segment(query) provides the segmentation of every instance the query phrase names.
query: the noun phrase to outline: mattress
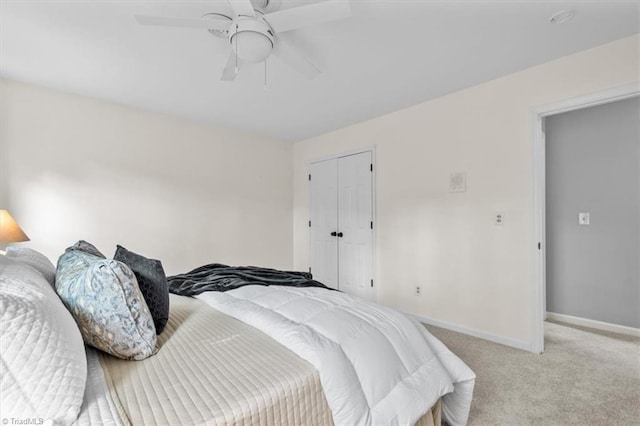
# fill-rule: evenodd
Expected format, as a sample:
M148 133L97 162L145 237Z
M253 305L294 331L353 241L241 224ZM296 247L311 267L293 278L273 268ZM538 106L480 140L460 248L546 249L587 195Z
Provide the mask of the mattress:
M256 329L213 309L197 299L171 295L171 314L165 330L158 338L160 349L156 355L142 361L126 361L101 353L100 359L112 398L121 409L120 415L129 423L136 425L145 424L171 425L184 424L192 425L235 424L307 424L332 425L332 416L324 396L317 371L308 363L275 341Z

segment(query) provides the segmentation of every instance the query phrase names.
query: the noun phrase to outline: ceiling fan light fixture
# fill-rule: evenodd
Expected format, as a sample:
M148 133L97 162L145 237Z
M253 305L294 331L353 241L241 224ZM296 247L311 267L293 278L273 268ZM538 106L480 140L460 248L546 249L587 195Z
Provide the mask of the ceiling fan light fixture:
M237 52L237 56L247 62L256 63L265 61L271 55L274 45L274 41L273 32L267 23L261 20L251 19L238 19L234 25L232 25L229 34L229 38L233 51Z
M251 31L243 31L235 34L231 39L231 43L233 50L237 52L238 57L248 62L255 63L262 62L270 56L273 48L273 42L263 35L263 34Z

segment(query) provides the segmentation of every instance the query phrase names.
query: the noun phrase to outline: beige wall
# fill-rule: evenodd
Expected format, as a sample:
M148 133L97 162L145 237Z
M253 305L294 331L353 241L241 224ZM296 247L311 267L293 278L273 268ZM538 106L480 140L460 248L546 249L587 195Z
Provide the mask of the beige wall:
M294 268L307 269L309 260L307 164L312 160L370 145L376 145L377 173L377 293L379 302L404 311L483 333L518 346L527 347L532 338L534 221L533 216L533 108L543 105L639 81L639 39L636 35L514 74L365 122L294 144ZM467 172L467 193L448 193L450 172ZM494 212L505 212L504 226L493 226ZM421 296L414 295L416 285L422 286Z
M118 243L147 256L161 259L168 273L182 272L208 262L261 265L285 268L291 268L292 250L291 145L187 120L49 90L2 79L0 88L0 206L9 210L31 238L25 245L41 250L55 262L66 246L79 239L85 239L94 243L110 257Z
M9 209L33 240L28 244L55 259L67 245L80 238L94 242L109 255L117 242L149 256L162 259L168 272L173 274L210 261L308 269L308 216L307 165L310 160L376 144L377 216L377 292L379 302L418 315L481 332L524 347L531 339L533 268L533 186L532 107L639 81L639 38L634 36L293 145L167 116L4 80L0 82L0 207ZM447 191L450 172L466 171L468 192L451 194ZM504 226L496 227L492 222L495 211L507 214ZM415 286L422 286L422 296L415 296Z

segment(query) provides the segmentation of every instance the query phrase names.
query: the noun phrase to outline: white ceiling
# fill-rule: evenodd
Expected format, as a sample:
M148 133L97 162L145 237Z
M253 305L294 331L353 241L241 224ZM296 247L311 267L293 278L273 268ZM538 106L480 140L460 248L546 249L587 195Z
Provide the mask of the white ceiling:
M320 78L310 81L273 59L268 62L268 90L263 90L264 70L261 65L244 66L235 82L221 82L220 76L230 50L227 42L202 30L139 26L133 19L134 13L193 18L212 11L230 11L225 0L195 1L0 1L0 76L152 110L191 118L283 140L297 141L392 111L639 32L639 2L495 1L352 0L353 18L287 33L287 39L299 47L325 72ZM560 9L575 9L577 17L561 26L548 23L549 16ZM283 8L300 6L311 2L283 0Z

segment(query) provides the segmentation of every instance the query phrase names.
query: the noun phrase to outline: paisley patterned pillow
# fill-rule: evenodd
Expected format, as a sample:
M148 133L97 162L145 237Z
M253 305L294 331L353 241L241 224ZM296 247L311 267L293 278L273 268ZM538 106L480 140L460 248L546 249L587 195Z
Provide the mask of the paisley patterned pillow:
M105 259L106 257L92 244L84 240L80 240L66 250L77 250L92 254L98 257Z
M133 273L129 267L118 261L105 259L72 246L58 260L56 279L56 290L76 321L86 343L120 358L140 360L157 353L155 328L152 317Z

